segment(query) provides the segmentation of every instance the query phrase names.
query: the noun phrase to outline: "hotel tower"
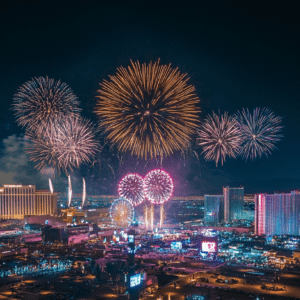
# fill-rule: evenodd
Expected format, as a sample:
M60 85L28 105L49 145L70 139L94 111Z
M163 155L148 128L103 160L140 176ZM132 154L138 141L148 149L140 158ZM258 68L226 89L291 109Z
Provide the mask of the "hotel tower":
M52 215L56 213L57 209L57 194L49 191L44 191L36 190L36 187L33 185L29 185L25 186L21 185L4 185L0 190L0 219L24 219L25 216L42 215Z

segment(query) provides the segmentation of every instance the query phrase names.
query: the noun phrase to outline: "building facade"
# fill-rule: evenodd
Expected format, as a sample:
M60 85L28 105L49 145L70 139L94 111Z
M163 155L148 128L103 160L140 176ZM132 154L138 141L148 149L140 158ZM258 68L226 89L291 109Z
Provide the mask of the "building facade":
M290 235L300 235L300 193L295 191L290 193L272 194L257 194L255 198L255 233L259 235L281 235L285 234Z
M223 188L224 204L224 222L229 222L232 220L237 219L243 219L244 198L244 189L243 187L237 188L231 188L227 186Z
M216 225L224 221L224 199L223 195L205 195L204 206L204 220L206 224Z
M57 194L49 191L40 191L35 189L37 188L33 185L24 186L22 185L4 185L0 190L0 219L24 219L25 216L44 215L54 215L57 211Z

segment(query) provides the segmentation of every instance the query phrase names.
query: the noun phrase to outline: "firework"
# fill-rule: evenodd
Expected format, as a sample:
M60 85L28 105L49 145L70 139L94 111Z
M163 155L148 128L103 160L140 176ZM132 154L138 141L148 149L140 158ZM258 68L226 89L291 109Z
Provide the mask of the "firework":
M164 221L165 217L164 206L163 203L160 207L160 228L162 228Z
M222 115L218 115L213 112L212 115L208 115L204 122L201 126L198 132L198 144L202 147L205 159L209 161L216 161L216 167L220 161L222 166L228 156L236 159L241 141L241 137L236 120L228 115L226 112Z
M47 77L37 77L39 78L34 78L20 86L13 98L13 104L12 106L19 125L31 131L38 132L43 131L47 124L58 119L62 116L71 116L79 113L80 109L78 108L79 102L71 89L66 83L62 83L60 80L56 81Z
M31 142L27 147L27 151L30 156L30 160L36 162L36 167L39 169L43 169L49 166L55 167L58 171L63 170L67 172L79 167L82 163L89 163L99 150L99 144L96 139L94 130L90 122L80 117L65 117L56 121L51 122L45 129L43 133L39 134L28 132L28 136Z
M70 207L72 198L72 190L71 177L72 176L68 175L68 207Z
M154 206L155 205L151 204L150 209L150 227L153 232L154 229Z
M148 231L148 219L149 209L147 205L145 205L144 210L144 221L145 227Z
M95 132L92 125L89 121L84 119L80 117L70 118L65 118L64 122L61 122L55 126L55 122L51 125L56 127L56 137L59 143L59 161L65 165L65 169L69 169L78 168L83 163L89 163L99 150L99 145L95 137Z
M140 204L144 201L145 197L144 193L143 178L137 174L128 174L120 181L118 189L120 197L122 197L129 201L135 206L139 205Z
M262 157L264 155L268 156L276 147L274 144L279 141L282 137L281 131L283 127L281 126L282 118L274 114L270 109L266 108L255 108L252 115L247 108L247 110L238 111L235 117L238 123L241 133L242 137L242 141L240 151L240 155L247 160L249 158L252 160Z
M54 191L51 179L49 177L49 188L51 193L52 193L53 195Z
M101 118L101 126L105 131L109 140L117 147L120 152L128 152L141 158L162 158L171 154L175 151L187 148L191 140L191 135L195 133L198 126L198 114L199 110L196 105L200 101L195 92L195 88L187 83L189 79L186 74L182 74L176 69L171 68L171 65L161 65L158 61L154 63L150 62L148 65L137 62L133 62L127 69L123 67L118 68L115 76L110 76L110 81L105 81L101 84L95 113Z
M85 203L86 197L86 183L84 177L83 180L83 185L82 200L82 208L83 208Z
M121 228L125 228L129 226L132 223L134 211L133 205L130 202L123 198L120 198L115 200L112 204L110 208L110 215L113 222L117 227Z
M145 194L149 201L154 204L161 204L165 203L169 200L172 195L173 191L173 181L169 174L168 173L164 171L159 169L155 169L155 170L150 171L146 176L144 180L144 188Z
M64 164L59 158L60 155L59 152L60 145L59 140L57 137L57 133L54 127L48 126L42 135L41 133L35 135L32 131L27 132L27 136L29 143L27 143L25 147L26 151L29 155L30 160L36 162L36 168L43 171L45 169L49 166L54 168L54 169L59 171L64 168Z

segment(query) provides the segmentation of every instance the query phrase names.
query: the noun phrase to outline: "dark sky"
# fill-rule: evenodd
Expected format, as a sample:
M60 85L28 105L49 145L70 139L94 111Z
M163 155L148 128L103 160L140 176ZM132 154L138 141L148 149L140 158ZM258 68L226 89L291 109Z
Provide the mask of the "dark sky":
M175 178L175 195L191 195L209 193L220 193L223 185L245 186L245 193L287 191L300 188L299 130L300 126L299 109L299 31L298 10L295 1L276 2L264 1L259 2L245 1L197 1L189 2L183 1L179 4L164 5L165 2L140 1L135 3L129 1L100 3L104 1L82 1L80 5L73 1L12 1L1 8L0 17L1 42L0 51L1 69L0 78L1 86L0 137L2 141L2 152L0 160L0 183L15 182L24 184L40 175L37 171L32 171L32 178L28 175L33 166L22 153L22 129L17 127L11 110L12 96L20 85L35 76L49 76L68 83L79 98L86 117L96 120L93 113L96 91L101 81L114 73L119 65L128 66L130 59L146 62L160 58L162 63L169 63L190 75L190 83L194 85L201 100L201 120L212 110L233 113L244 107L251 109L266 106L283 117L284 138L272 156L253 162L229 159L223 167L216 168L214 162L206 163L201 156L199 162L192 156L184 160L177 156L165 161L163 166ZM74 177L87 176L88 193L115 193L118 180L127 172L137 171L144 175L152 165L138 162L133 158L126 157L123 164L119 166L114 155L106 151L101 162L101 169L97 166L91 169L85 168L74 173ZM36 181L41 188L47 185L46 175ZM57 185L65 179L55 178Z

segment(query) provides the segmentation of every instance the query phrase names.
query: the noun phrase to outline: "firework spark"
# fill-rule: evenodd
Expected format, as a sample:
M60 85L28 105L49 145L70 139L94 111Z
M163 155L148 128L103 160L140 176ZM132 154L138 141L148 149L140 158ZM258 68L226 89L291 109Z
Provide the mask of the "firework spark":
M67 173L75 168L79 168L82 163L89 163L100 149L99 144L96 139L92 124L88 121L80 117L76 116L77 117L65 117L50 123L46 128L43 133L37 134L29 132L27 134L31 142L27 147L27 151L30 155L30 159L36 163L36 167L41 170L49 166L53 167L59 171L63 170Z
M57 133L55 129L48 126L43 134L36 134L31 131L27 131L27 135L29 143L26 144L26 151L29 155L30 160L36 162L36 168L43 171L45 169L49 166L54 168L54 169L59 171L64 168L64 164L59 158L59 147L60 145L59 140L57 137Z
M154 63L150 62L148 65L137 62L133 62L127 69L123 67L118 68L115 76L110 76L110 81L104 81L101 86L95 111L101 120L101 126L105 131L109 140L116 146L120 152L128 152L141 158L162 158L171 154L188 146L191 140L191 135L195 133L198 126L198 114L199 110L196 105L200 101L195 92L195 88L187 83L189 79L186 74L182 74L176 69L171 68L171 65L161 65L158 61Z
M137 174L128 174L120 181L118 189L120 197L124 198L129 201L135 206L139 205L140 204L144 201L145 197L144 193L143 178Z
M86 183L84 177L83 180L83 185L82 200L82 208L83 208L85 203L86 197Z
M57 138L59 142L59 159L61 163L65 165L65 169L69 169L78 168L83 163L90 163L92 158L94 157L99 150L99 144L96 139L94 130L91 122L80 117L73 118L66 118L64 122L60 122L59 124L55 125L55 121L51 126L55 126L57 133Z
M115 200L112 204L110 208L110 215L113 222L117 227L124 228L128 227L132 222L133 218L134 210L133 206L130 202L123 198L120 198Z
M168 173L164 171L159 169L155 169L155 170L150 171L146 176L144 180L144 188L145 194L149 201L154 204L161 204L165 203L169 200L172 195L173 191L173 181L169 174Z
M71 177L72 176L68 175L68 207L72 206L71 205L72 195L72 188Z
M198 132L198 144L202 146L205 159L209 161L215 161L217 166L219 162L221 162L222 166L228 156L236 159L241 141L241 138L237 123L235 119L229 116L226 112L222 115L218 115L213 112L212 115L208 115L204 122L201 126Z
M238 123L239 127L242 137L242 141L240 151L240 155L247 160L248 158L252 160L260 158L264 155L268 156L276 147L274 144L281 140L282 136L281 131L283 127L281 126L282 118L278 116L275 116L274 112L267 108L257 108L253 110L253 114L250 113L248 109L244 110L238 112L235 117Z
M54 191L51 179L49 177L49 188L51 193L52 193L53 195Z
M14 111L19 125L31 131L38 132L43 131L47 124L58 119L62 116L70 116L78 114L81 110L78 108L79 102L71 89L66 83L62 83L60 80L56 81L47 77L37 77L39 78L34 78L20 86L13 98L13 103L12 107Z

